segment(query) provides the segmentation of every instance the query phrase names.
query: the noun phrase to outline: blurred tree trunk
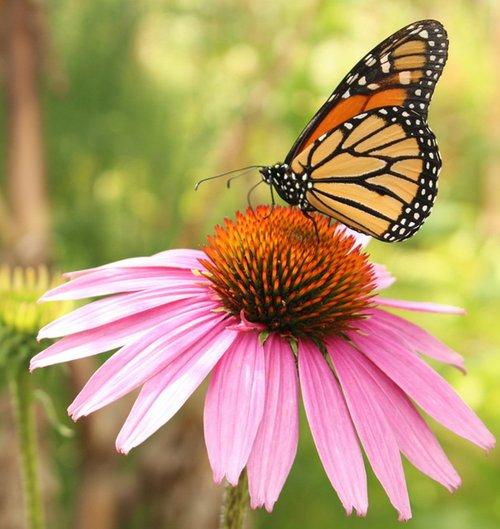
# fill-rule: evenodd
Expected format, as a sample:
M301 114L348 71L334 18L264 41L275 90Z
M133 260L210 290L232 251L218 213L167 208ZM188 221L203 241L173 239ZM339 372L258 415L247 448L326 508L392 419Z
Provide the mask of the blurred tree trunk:
M49 215L49 207L46 187L41 105L39 93L39 70L43 30L38 3L27 0L3 0L3 23L6 107L7 123L7 191L11 219L6 242L8 257L13 261L23 264L34 264L47 261L50 254L49 245L50 238Z
M47 262L49 254L49 209L45 184L45 167L41 107L39 95L39 60L43 28L39 5L25 0L0 0L0 28L2 65L2 78L5 97L6 135L7 142L5 148L6 194L0 196L0 236L2 240L2 260L23 265L33 265ZM19 457L13 418L9 413L4 413L0 465L2 476L0 491L0 527L12 529L24 527L23 501L20 488ZM53 504L55 485L50 460L47 456L49 449L43 432L47 426L41 416L39 424L42 491L47 504ZM2 410L10 409L10 400L7 395L2 395L0 405Z
M491 55L491 59L496 62L491 65L491 85L494 87L489 108L488 122L484 125L488 128L487 138L489 139L488 152L485 169L484 198L484 207L483 224L485 232L489 235L495 237L500 236L500 158L498 144L500 137L500 108L498 104L500 93L499 87L500 79L500 59L498 55L500 48L500 2L494 2L489 5L490 17L489 23L490 33L491 49L495 50Z

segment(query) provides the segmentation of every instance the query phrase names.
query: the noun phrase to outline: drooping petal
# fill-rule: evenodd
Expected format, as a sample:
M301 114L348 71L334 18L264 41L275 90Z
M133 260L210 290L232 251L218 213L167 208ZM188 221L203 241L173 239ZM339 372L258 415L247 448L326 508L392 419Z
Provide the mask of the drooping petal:
M80 276L47 292L41 297L39 301L68 300L73 300L119 293L124 292L137 292L137 291L171 287L188 286L194 283L206 282L205 278L196 277L190 270L171 269L156 267L138 268L103 269Z
M452 365L465 372L464 361L463 357L443 343L416 325L400 317L383 310L375 309L370 309L370 324L374 325L373 332L380 333L389 334L391 339L395 341L399 340L405 343L412 351L417 352L444 363Z
M448 314L456 314L461 315L465 314L465 309L458 307L428 302L409 301L382 297L377 296L372 299L379 305L406 310L420 312L426 312Z
M320 352L313 343L304 340L299 343L298 355L300 384L306 413L316 447L326 472L348 515L355 509L359 515L365 515L368 507L366 475L362 456L356 435L346 404L334 375Z
M440 483L451 491L455 490L460 484L460 478L443 451L436 438L420 415L401 389L383 373L365 356L353 348L350 348L350 362L356 365L356 373L362 385L369 388L368 392L384 413L400 449L413 465L427 475ZM330 345L331 349L335 351L337 341L333 340Z
M190 310L197 305L197 301L201 302L205 299L192 298L171 303L129 316L108 324L62 338L32 358L30 364L30 370L55 364L78 359L102 353L122 346L133 341L146 331L169 318Z
M262 345L256 332L239 333L238 338L216 366L212 376L205 401L204 420L205 439L209 458L214 475L214 479L218 484L225 476L232 485L237 484L241 471L246 465L263 415L265 396L265 359Z
M92 329L153 308L184 299L202 296L204 294L209 298L209 292L207 288L202 286L193 285L174 288L164 288L153 291L138 292L130 294L122 294L113 296L90 303L71 312L59 318L42 328L38 335L38 339L49 338L55 338Z
M178 356L160 372L148 380L143 386L139 395L116 440L116 447L119 452L126 453L149 437L168 421L180 408L205 378L233 342L237 333L224 329L224 323L221 323L199 340L188 350Z
M226 318L224 313L212 313L206 305L200 304L194 306L190 311L184 312L165 321L141 336L135 341L123 347L109 358L91 377L67 410L74 420L91 413L116 400L138 387L148 379L162 369L177 356L190 348L207 333L211 332L222 319Z
M206 254L200 250L186 249L171 249L151 256L128 258L96 267L72 272L65 273L64 275L71 279L96 271L109 268L114 269L118 268L139 267L151 267L174 268L189 270L195 269L198 270L204 270L204 266L198 260L207 258Z
M385 289L392 285L397 279L389 272L385 266L380 264L372 263L372 266L375 277L375 289L380 290Z
M401 343L383 338L372 334L368 336L358 333L350 333L351 339L358 345L365 355L387 375L412 399L425 411L436 420L458 435L486 449L492 448L495 442L494 437L475 414L455 392L441 376L416 355L406 349ZM359 322L359 329L369 334L371 329L368 323Z
M273 332L264 343L266 391L264 413L247 465L249 489L252 508L264 506L270 513L280 493L294 460L297 448L299 423L298 412L298 384L296 366L289 344Z
M355 241L353 247L358 247L365 248L371 240L371 236L366 235L353 230L342 224L338 223L335 231L345 234L345 235L353 237Z
M408 520L411 516L411 510L398 444L384 412L377 401L377 394L372 385L366 383L366 379L360 372L359 366L353 359L357 351L343 340L335 339L328 342L327 347L344 393L349 411L359 436L374 472L385 490L392 504L398 512L400 520Z

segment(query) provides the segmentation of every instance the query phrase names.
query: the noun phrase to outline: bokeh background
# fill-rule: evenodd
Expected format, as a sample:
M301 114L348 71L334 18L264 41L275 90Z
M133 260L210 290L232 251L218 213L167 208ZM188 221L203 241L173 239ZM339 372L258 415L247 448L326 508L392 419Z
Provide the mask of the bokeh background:
M246 206L246 192L259 176L254 174L236 181L229 192L220 180L193 191L196 178L254 163L272 163L282 158L305 123L346 72L371 47L402 26L419 19L436 18L445 24L451 41L449 61L431 104L429 121L438 138L444 162L439 195L434 212L417 236L401 244L372 243L368 251L399 278L390 295L461 305L469 311L466 317L423 315L412 318L466 356L468 376L443 367L441 371L498 436L500 432L500 164L498 149L500 122L500 2L493 0L365 0L339 1L237 0L4 0L0 2L1 69L0 144L0 229L2 260L26 264L44 262L62 270L87 267L130 256L151 254L171 247L200 247L215 223ZM216 527L220 488L213 485L204 452L201 419L203 391L199 392L172 422L129 456L119 456L114 450L114 437L132 401L127 398L75 426L65 417L65 408L100 359L89 359L35 373L36 384L53 400L51 413L38 409L44 503L51 528L108 529ZM416 529L500 528L500 451L487 455L438 428L442 443L465 481L453 496L407 465L407 476L415 518L407 524ZM398 528L396 515L375 479L370 475L370 509L367 519L346 518L327 480L304 422L298 456L274 513L254 512L248 520L249 528ZM9 400L3 388L0 392L0 528L23 528L16 442ZM268 191L259 188L253 204L270 202Z

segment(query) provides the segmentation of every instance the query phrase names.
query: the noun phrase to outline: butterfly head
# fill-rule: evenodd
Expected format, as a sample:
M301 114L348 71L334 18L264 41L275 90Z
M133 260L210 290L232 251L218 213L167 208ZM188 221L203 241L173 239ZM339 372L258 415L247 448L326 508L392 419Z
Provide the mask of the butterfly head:
M296 174L288 164L277 163L277 164L260 169L263 180L269 185L274 187L278 194L284 201L293 206L298 206L302 209L308 209L306 195L309 180L308 175L304 172L300 174Z
M276 185L276 182L284 178L285 173L286 175L287 167L283 164L277 163L273 165L263 167L259 170L265 183L269 185Z

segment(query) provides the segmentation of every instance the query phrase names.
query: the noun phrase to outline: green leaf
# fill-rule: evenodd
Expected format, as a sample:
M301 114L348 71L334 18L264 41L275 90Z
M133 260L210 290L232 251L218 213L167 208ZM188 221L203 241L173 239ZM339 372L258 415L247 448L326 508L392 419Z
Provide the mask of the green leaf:
M74 430L65 424L58 418L56 409L52 400L50 396L42 390L38 389L34 391L35 398L42 404L45 411L47 417L50 423L62 437L70 438L74 436Z

